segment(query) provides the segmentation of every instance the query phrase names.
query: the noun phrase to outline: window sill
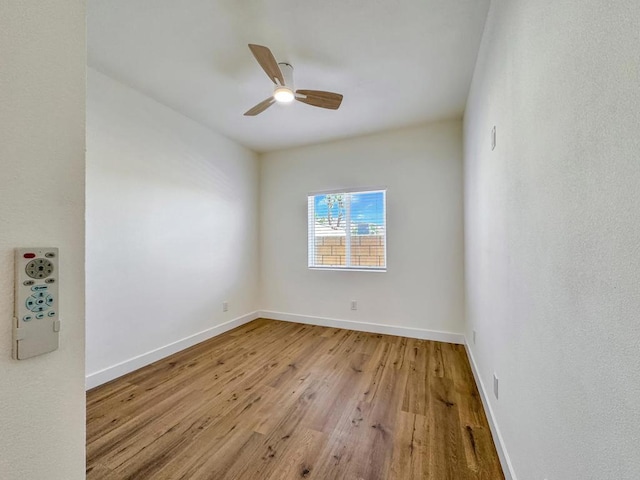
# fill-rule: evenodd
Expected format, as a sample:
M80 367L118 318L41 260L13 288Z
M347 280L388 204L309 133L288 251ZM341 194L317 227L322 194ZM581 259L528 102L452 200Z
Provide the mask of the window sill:
M352 268L330 267L308 267L309 270L326 271L335 271L358 272L382 273L387 273L387 268Z

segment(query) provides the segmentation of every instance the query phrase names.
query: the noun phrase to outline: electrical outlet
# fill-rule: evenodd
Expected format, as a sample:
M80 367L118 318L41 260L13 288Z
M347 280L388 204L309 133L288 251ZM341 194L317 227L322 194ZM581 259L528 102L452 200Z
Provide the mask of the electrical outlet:
M222 302L222 310L223 312L227 312L228 310L228 303L229 302L226 301Z
M357 310L358 308L357 302L356 300L352 300L351 303L351 310Z
M497 375L494 371L493 378L493 386L494 394L497 400L499 397L499 380Z
M473 341L474 346L476 343L476 337L477 333L475 329L473 331L473 337L472 335Z

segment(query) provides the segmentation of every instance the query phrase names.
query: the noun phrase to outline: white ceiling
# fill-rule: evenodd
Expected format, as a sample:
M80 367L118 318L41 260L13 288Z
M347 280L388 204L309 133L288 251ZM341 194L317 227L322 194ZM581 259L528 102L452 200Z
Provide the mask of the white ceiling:
M258 152L267 151L407 126L427 121L460 117L463 113L479 45L490 0L90 0L88 7L88 61L90 66L154 98L162 103ZM269 46L278 61L292 63L296 88L334 91L344 95L342 106L336 111L316 108L297 102L291 105L275 105L255 118L242 116L246 110L271 95L272 85L249 51L248 42Z

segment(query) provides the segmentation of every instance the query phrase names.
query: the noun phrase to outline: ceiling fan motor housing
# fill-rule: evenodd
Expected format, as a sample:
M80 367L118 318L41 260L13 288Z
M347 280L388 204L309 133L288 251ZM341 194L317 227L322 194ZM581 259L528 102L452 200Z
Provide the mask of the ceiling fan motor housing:
M278 64L282 73L282 75L285 81L285 85L294 92L293 76L293 68L291 64L282 62Z
M291 103L295 98L293 83L293 67L287 63L279 63L278 65L281 71L285 84L284 86L278 85L278 79L273 79L276 81L276 85L274 89L274 99L279 103Z

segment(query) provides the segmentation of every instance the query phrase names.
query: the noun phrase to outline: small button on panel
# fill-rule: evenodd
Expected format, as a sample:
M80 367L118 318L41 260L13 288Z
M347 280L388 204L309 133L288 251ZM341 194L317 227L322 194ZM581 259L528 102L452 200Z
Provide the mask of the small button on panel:
M21 319L25 322L28 322L32 320L33 320L33 316L31 315L26 315Z
M52 310L47 313L48 317L54 317L56 316L56 312Z
M42 313L37 313L35 317L37 318L35 319L43 319L45 315L41 312Z
M35 292L48 290L48 285L44 285L40 284L41 285L35 285L31 287L31 291L33 291ZM33 280L32 283L33 285Z

